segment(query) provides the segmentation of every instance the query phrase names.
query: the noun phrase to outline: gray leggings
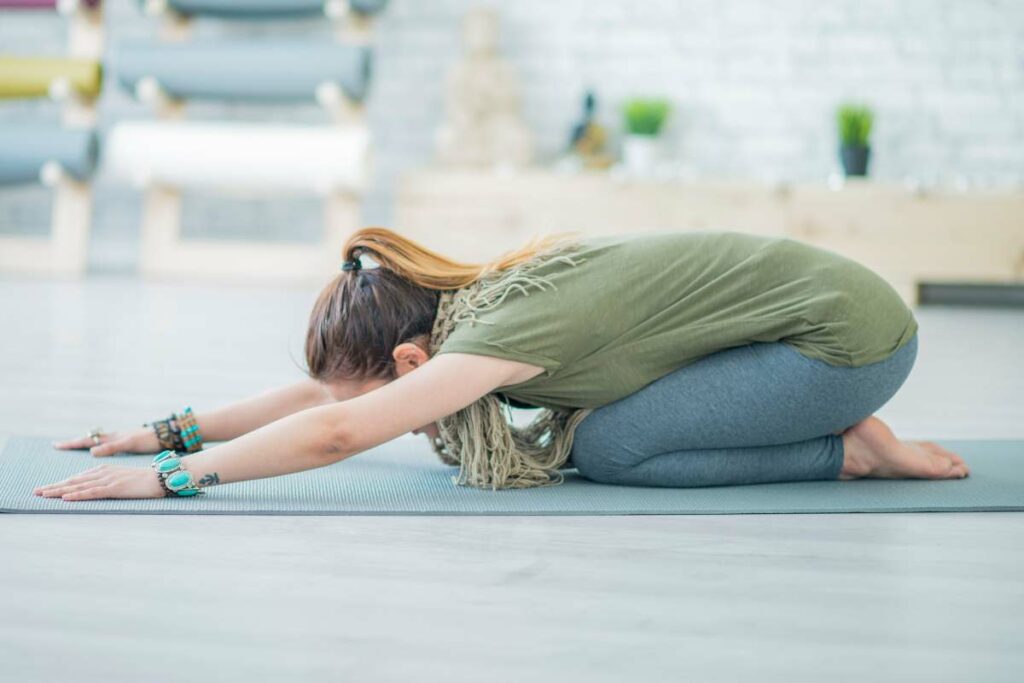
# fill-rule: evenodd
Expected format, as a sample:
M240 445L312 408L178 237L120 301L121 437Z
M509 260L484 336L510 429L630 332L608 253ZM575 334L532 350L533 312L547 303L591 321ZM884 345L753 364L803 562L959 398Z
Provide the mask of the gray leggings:
M842 437L835 434L873 414L893 396L908 376L917 356L917 334L900 349L885 360L860 367L838 367L807 357L782 342L753 343L710 354L659 379L628 396L596 409L578 425L568 466L575 466L582 477L601 483L661 487L694 487L837 479L844 460Z

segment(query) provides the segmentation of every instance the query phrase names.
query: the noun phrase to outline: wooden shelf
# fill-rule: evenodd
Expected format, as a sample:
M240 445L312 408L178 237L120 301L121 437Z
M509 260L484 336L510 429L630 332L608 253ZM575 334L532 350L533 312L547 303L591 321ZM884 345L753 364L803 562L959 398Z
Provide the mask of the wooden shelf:
M917 304L919 282L1024 283L1024 191L955 192L945 191L912 192L898 185L854 180L835 190L824 184L769 185L750 182L667 182L618 179L604 172L565 174L537 168L508 174L439 169L422 169L402 175L398 187L395 229L464 260L484 260L517 246L536 234L574 229L592 235L671 231L728 230L788 237L841 253L866 265L885 277L909 304Z

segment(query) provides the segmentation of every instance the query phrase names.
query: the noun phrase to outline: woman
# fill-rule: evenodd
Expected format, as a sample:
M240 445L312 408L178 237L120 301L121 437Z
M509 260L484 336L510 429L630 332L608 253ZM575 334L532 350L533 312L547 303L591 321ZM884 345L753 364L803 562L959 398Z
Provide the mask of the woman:
M224 443L173 461L183 495L238 481L275 476L329 465L408 433L426 433L442 462L459 466L458 484L494 489L558 484L564 468L575 467L583 477L606 484L680 487L859 478L962 478L970 471L959 456L932 442L902 442L873 413L890 399L909 374L917 353L917 321L895 291L870 269L835 253L793 240L727 231L584 238L568 233L539 239L484 266L455 262L385 229L368 227L347 240L341 272L324 288L313 307L306 342L309 380L206 413L176 415L149 428L70 440L56 445L104 456L120 452L199 451L202 439ZM38 495L69 500L172 496L156 462L152 467L100 466L64 481L35 489ZM507 406L542 409L527 427L512 425ZM380 267L364 270L359 255L368 253Z

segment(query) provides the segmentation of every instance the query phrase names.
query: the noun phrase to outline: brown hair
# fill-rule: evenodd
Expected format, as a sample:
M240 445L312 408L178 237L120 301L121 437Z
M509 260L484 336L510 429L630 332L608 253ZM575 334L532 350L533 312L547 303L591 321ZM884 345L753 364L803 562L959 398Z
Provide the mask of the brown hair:
M552 246L571 233L561 233L533 238L524 246L480 265L455 261L385 228L371 227L359 230L349 237L343 251L343 259L347 262L367 253L380 267L342 271L329 282L320 293L311 311L305 346L305 353L309 377L319 381L342 379L392 379L396 377L392 352L401 343L413 341L424 335L429 339L436 316L440 291L466 287L484 276L518 265Z

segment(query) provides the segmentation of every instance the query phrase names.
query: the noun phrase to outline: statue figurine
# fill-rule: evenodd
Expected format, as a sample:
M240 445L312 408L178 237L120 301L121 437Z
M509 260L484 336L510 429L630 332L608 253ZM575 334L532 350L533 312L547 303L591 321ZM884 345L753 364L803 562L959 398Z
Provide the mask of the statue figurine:
M459 166L480 167L509 165L522 167L533 160L533 138L521 117L518 79L511 66L498 56L499 19L496 11L488 8L473 8L464 17L462 32L464 55L448 74L446 85L446 120L436 133L437 156L442 163Z
M606 128L594 120L596 109L596 97L592 91L588 90L584 96L583 105L583 115L581 121L573 127L569 146L571 150L580 160L584 168L599 169L605 169L611 166L614 160L611 156L605 153L605 148L607 141L607 133Z

